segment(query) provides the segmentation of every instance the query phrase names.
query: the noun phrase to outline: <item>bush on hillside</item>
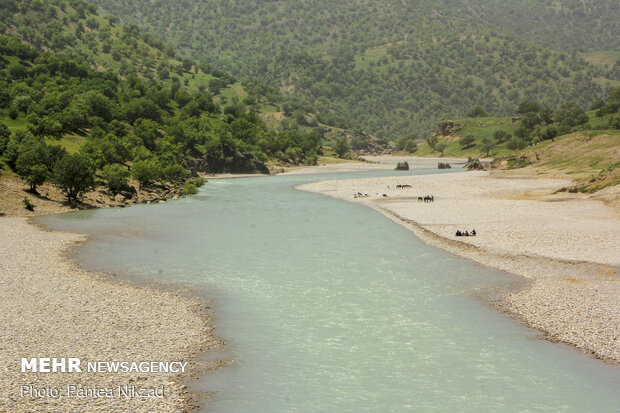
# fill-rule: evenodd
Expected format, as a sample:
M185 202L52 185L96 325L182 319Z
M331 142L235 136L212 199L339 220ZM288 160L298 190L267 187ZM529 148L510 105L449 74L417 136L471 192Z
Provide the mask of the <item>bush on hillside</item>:
M130 172L123 166L119 164L112 164L104 166L102 173L103 178L106 182L107 186L112 193L116 194L122 191L127 188L128 184L128 177L130 176Z

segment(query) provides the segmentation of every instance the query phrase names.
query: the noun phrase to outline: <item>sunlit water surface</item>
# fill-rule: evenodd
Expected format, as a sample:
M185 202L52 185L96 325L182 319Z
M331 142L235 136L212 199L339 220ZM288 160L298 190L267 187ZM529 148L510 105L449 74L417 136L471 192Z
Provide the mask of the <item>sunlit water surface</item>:
M76 257L90 269L127 274L131 278L177 283L206 291L214 301L218 335L229 342L223 356L236 362L201 380L200 389L216 392L206 409L212 412L500 412L620 412L620 371L571 348L542 340L539 334L487 306L477 297L484 292L515 283L515 277L483 267L427 246L403 228L368 208L293 189L296 184L321 179L393 175L393 170L362 173L211 180L198 195L165 204L80 212L42 218L41 222L55 228L91 234L93 240L78 249ZM437 173L430 169L402 174Z

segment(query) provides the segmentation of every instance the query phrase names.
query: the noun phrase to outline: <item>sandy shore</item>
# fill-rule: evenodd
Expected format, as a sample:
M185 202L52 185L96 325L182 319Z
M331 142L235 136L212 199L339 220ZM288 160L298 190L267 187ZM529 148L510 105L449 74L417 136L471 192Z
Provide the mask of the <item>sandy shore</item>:
M0 329L0 364L3 372L0 378L0 411L80 412L111 411L160 412L185 411L191 408L192 398L185 388L184 380L210 367L193 361L193 357L204 350L218 346L221 342L213 335L209 312L200 301L145 287L109 282L102 277L85 272L65 257L66 251L77 243L84 241L84 237L76 234L45 231L27 222L26 218L0 218ZM85 361L175 361L188 362L189 373L183 375L171 373L21 373L21 357L77 357ZM21 396L21 385L33 385L36 389L57 388L66 394L66 386L73 385L86 389L103 389L129 385L147 389L163 389L164 397L142 398L106 397L64 397L60 398Z
M495 177L486 172L462 172L452 174L375 178L318 182L302 185L297 188L369 206L408 228L427 243L482 264L523 276L531 280L527 288L507 295L499 303L505 310L517 316L530 326L546 333L549 339L570 344L611 362L620 362L620 278L617 270L620 265L620 221L618 212L606 204L579 194L554 194L556 189L570 185L567 179L537 179L514 176ZM475 227L477 237L455 237L456 229L472 231ZM436 202L430 203L419 202L418 197L433 194ZM356 192L368 193L368 198L353 198ZM396 184L409 184L411 188L397 189Z

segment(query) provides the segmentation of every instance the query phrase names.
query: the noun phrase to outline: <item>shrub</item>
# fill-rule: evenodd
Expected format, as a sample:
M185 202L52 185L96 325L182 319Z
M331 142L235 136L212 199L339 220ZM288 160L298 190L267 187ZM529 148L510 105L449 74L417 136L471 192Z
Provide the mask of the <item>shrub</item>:
M555 118L558 123L572 127L584 124L588 121L588 117L584 111L580 106L573 102L562 104L556 113Z
M558 125L557 128L557 132L558 136L564 135L569 133L571 130L570 126L566 125Z
M558 136L558 131L556 127L552 125L546 127L542 129L540 135L539 135L542 140L550 140L553 142L556 136Z
M336 139L336 140L334 148L335 153L341 158L344 158L349 151L350 147L346 137L340 137Z
M528 157L522 156L518 158L514 157L512 157L507 159L507 163L508 169L516 169L525 167L531 163Z
M280 161L283 162L287 162L288 160L287 156L282 151L278 151L276 154L276 158Z
M475 140L475 136L470 134L460 139L460 146L463 148L468 148L470 147L474 144Z
M513 137L513 138L509 140L507 144L507 148L510 150L519 150L524 149L527 145L527 143L522 139L517 137Z
M312 150L310 151L305 156L305 158L306 164L311 165L316 165L318 162L318 156L314 150Z
M417 144L413 139L409 139L405 144L405 148L404 146L405 151L409 152L410 153L415 153L418 149Z
M395 141L395 145L396 149L406 151L410 153L413 153L417 151L417 145L415 141L415 136L402 136Z
M107 187L115 194L119 193L127 187L127 181L130 174L126 168L119 164L111 164L109 165L105 165L102 172L102 175L107 184Z
M430 148L434 150L435 148L435 146L438 142L438 138L435 136L429 136L426 140L426 142Z
M286 149L285 154L288 159L294 163L301 157L302 153L301 149L299 148L290 147Z
M359 135L354 137L353 137L351 141L351 145L352 149L357 150L364 150L368 149L369 144L367 139L363 136Z
M15 80L20 79L27 77L27 69L21 64L17 62L14 62L9 65L7 70L8 70L9 75Z
M203 186L207 181L202 177L197 177L193 179L192 183L198 188Z
M176 163L171 163L173 164L166 165L160 168L160 172L159 175L164 179L170 182L179 182L183 180L187 177L188 173L181 165Z
M599 98L597 98L591 103L590 110L596 110L600 109L605 106L605 101Z
M4 124L0 122L0 155L4 153L8 144L10 136L10 131L8 127Z
M19 116L19 110L16 105L11 105L8 112L10 118L13 120L17 119Z
M184 196L196 194L198 191L196 185L192 182L189 181L185 183L184 187L181 192L181 195Z
M503 130L498 130L493 133L493 137L496 141L498 143L502 143L510 139L510 134Z
M475 106L468 112L466 116L470 118L473 118L484 117L488 116L484 109L480 106Z
M530 137L531 131L523 126L520 126L516 128L514 133L516 137L520 138L527 141Z
M95 30L99 28L99 22L92 16L88 18L85 23L88 27Z
M141 187L148 186L153 180L157 178L159 172L157 164L153 159L138 161L133 164L131 173L134 178L138 181Z
M23 201L22 201L26 210L30 211L34 211L35 207L35 205L31 203L31 201L26 197L24 197Z
M22 95L16 97L12 105L17 111L26 113L32 104L32 99L30 96L26 95Z

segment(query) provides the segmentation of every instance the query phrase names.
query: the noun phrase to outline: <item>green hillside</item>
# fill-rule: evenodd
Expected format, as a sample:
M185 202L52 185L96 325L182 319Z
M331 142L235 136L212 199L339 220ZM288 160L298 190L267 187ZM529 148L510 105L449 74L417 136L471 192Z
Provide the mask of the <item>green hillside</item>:
M447 120L438 123L432 135L416 146L415 156L435 156L442 155L456 157L496 157L518 158L523 153L532 153L553 143L562 141L567 136L586 136L590 137L604 135L609 137L608 156L612 160L620 148L620 87L612 90L605 99L594 103L595 109L587 112L574 103L563 104L553 110L536 102L523 102L516 108L520 115L513 117L477 117ZM587 162L587 154L578 152L572 154L568 164L578 165L574 158L582 156ZM562 143L553 146L562 148ZM519 166L517 162L509 166Z
M290 163L316 163L321 137L311 129L272 130L251 107L270 104L268 97L255 94L251 106L244 103L249 93L234 78L204 63L178 57L173 48L140 31L136 26L117 23L115 19L94 15L95 7L79 0L66 1L6 2L10 15L3 10L0 44L0 173L17 172L35 191L37 186L48 181L59 182L63 173L65 178L81 176L88 189L99 183L106 183L113 191L126 190L129 175L143 186L158 182L182 183L198 172L267 172L266 162L272 159ZM67 196L75 199L76 192L68 189Z
M500 0L447 0L443 3L460 9L464 13L475 17L502 31L508 31L555 50L576 50L581 52L607 50L620 50L620 9L616 0L607 0L586 1L578 0L514 0L510 1Z
M515 36L505 29L475 17L476 6L464 7L462 2L438 2L427 0L408 2L393 0L382 2L351 0L328 2L282 0L266 2L247 0L222 1L216 0L171 2L162 0L96 0L97 4L120 18L135 22L148 31L159 34L191 56L213 62L244 80L251 78L261 80L259 87L272 87L292 99L281 106L289 113L297 109L303 112L317 112L320 122L344 128L358 129L389 139L414 133L425 134L440 120L447 117L463 117L473 105L481 105L492 116L509 116L521 100L532 99L553 106L571 99L586 107L612 85L614 73L608 69L588 63L575 53L554 51ZM602 32L592 25L591 43L609 35L609 28ZM605 44L606 48L618 38L614 35ZM528 5L519 0L521 11ZM596 8L595 15L606 10Z

